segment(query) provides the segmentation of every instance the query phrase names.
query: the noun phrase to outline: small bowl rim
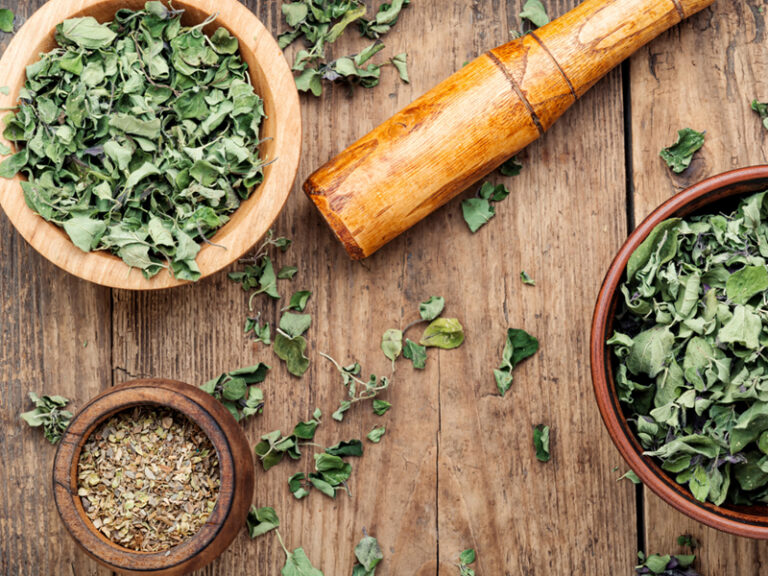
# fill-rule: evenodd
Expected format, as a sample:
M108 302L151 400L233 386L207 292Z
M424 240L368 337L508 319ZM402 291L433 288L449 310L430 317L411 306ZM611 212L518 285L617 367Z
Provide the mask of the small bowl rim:
M58 513L68 532L85 552L108 568L124 573L147 573L180 574L204 566L225 550L237 535L245 522L254 489L254 467L250 447L242 429L219 401L197 387L175 380L152 378L131 381L111 387L91 399L76 413L58 445L54 459L52 478L54 499ZM82 448L92 433L108 418L118 413L140 406L157 406L171 409L185 416L204 432L215 448L219 463L220 485L216 503L210 517L198 532L177 545L159 552L136 551L116 544L98 531L86 515L77 493L77 469ZM247 454L245 465L237 463L238 455Z
M259 69L258 73L250 68L251 80L271 113L269 119L274 143L270 159L278 160L266 166L263 181L231 216L232 220L216 232L210 242L227 246L227 251L211 244L203 244L197 258L201 273L199 281L225 268L243 256L264 236L280 214L292 190L298 170L302 144L302 125L298 91L289 66L275 39L253 12L236 0L176 0L176 7L191 9L198 13L219 15L212 25L225 27L239 40L241 54L248 53ZM25 204L18 174L12 179L0 179L0 205L13 226L36 251L56 266L80 278L106 287L135 290L158 290L189 284L164 270L147 280L140 270L128 267L120 258L106 251L81 252L71 241L63 230L39 216ZM86 15L92 12L117 10L126 6L112 0L85 0L75 3L65 0L50 0L36 11L17 32L0 60L0 72L12 89L8 95L0 94L0 107L12 107L24 82L26 64L38 57L37 48L55 24L71 17ZM0 143L10 144L3 136L0 129ZM258 74L260 82L253 79Z
M626 462L648 488L663 500L682 513L710 527L736 535L757 539L768 539L768 506L717 506L697 501L686 487L679 485L652 459L642 455L643 450L627 422L615 391L609 347L605 343L612 323L619 294L618 288L624 276L628 259L658 223L673 216L686 216L710 205L728 198L768 189L768 165L757 165L734 170L710 177L676 194L658 206L631 233L617 253L607 271L596 301L590 337L590 355L593 386L600 414L612 440ZM759 516L746 511L761 507L766 513Z

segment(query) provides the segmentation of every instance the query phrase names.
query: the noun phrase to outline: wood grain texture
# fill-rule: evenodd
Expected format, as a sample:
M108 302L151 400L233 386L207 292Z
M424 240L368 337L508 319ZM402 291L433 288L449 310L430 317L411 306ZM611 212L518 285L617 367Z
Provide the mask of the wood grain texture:
M353 550L364 529L377 536L386 554L381 574L453 574L458 553L466 547L478 547L480 574L579 572L599 574L602 567L634 558L635 509L631 487L616 484L610 469L620 461L603 430L593 404L586 363L587 327L598 279L624 234L623 149L619 74L613 74L606 85L584 100L544 142L530 151L525 175L508 181L514 192L495 221L475 237L468 234L456 201L362 265L350 263L305 197L292 196L276 230L296 238L296 245L279 261L300 266L296 281L280 286L285 295L298 288L314 290L309 310L314 316L309 335L312 366L302 381L289 376L268 350L252 348L240 335L246 304L242 292L220 275L174 293L139 294L115 293L115 363L134 375L146 373L199 381L232 367L264 359L274 367L264 387L267 398L265 413L246 426L252 440L276 427L285 431L319 405L326 415L316 437L321 445L364 435L376 424L385 423L389 429L381 445L366 444L366 456L353 463L352 500L341 494L334 503L315 493L307 501L295 502L285 486L289 474L309 468L307 463L283 464L265 474L258 470L256 505L274 505L282 520L281 531L289 547L303 546L316 566L328 575L349 573L354 562ZM414 85L402 86L390 70L379 88L348 95L344 89L331 89L321 100L302 100L307 135L300 179L354 139L487 47L501 43L516 24L515 12L484 1L472 7L457 2L450 10L431 2L408 8L387 40L388 54L408 49ZM437 293L448 298L447 314L461 318L470 338L463 348L450 352L431 351L426 371L415 372L403 362L387 397L395 406L382 420L359 406L339 426L328 417L344 393L332 368L316 355L322 349L340 360L358 358L366 371L387 372L387 362L378 350L381 332L416 319L418 301ZM541 336L546 346L540 357L521 369L514 391L503 400L496 395L490 369L498 364L505 328L520 325ZM257 573L276 574L284 559L274 537L249 541L245 534L205 574L239 574L246 565ZM556 460L548 467L533 460L530 425L542 421L554 425ZM540 288L522 287L517 277L524 266L540 281ZM270 3L256 6L262 18L274 26L276 16ZM571 193L583 171L590 173L582 199ZM599 119L609 126L610 140L587 129ZM360 42L347 37L334 54L359 50ZM268 318L276 318L276 304L258 300ZM574 242L586 236L591 249L574 254ZM575 544L566 554L555 552L558 540ZM562 2L553 11L565 11L574 4ZM587 147L590 165L578 153ZM204 302L206 319L196 316Z
M73 408L79 406L111 383L111 312L109 291L78 279L53 267L21 238L4 215L0 214L0 390L0 503L0 573L4 576L71 576L109 576L111 572L101 568L78 549L60 522L53 500L50 479L55 448L46 442L39 430L32 430L20 421L19 413L33 408L26 392L61 394L71 399ZM43 0L26 2L16 7L17 19L24 20ZM7 45L8 35L2 33L2 47Z
M753 98L768 99L766 22L761 0L748 0L744 2L720 2L663 36L631 59L633 176L634 184L634 210L638 222L659 203L677 191L707 176L737 167L766 163L768 135L748 105ZM685 533L694 534L702 544L700 555L702 573L750 576L762 572L768 564L768 550L763 543L747 540L704 528L680 514L646 491L645 496L645 519L647 547L650 551L668 552L676 549L676 536ZM695 158L690 169L680 175L673 175L658 157L658 150L675 142L676 130L687 126L707 132L705 146Z
M303 187L353 259L366 258L535 140L580 97L610 70L643 45L683 19L682 3L690 10L704 8L711 0L594 0L588 0L525 38L516 39L478 57L390 118L312 174Z
M153 375L200 383L223 371L264 360L274 367L264 387L266 412L244 425L250 442L272 429L288 430L318 405L326 414L316 436L321 445L364 435L377 423L388 428L380 446L365 442L366 456L353 461L352 496L331 501L318 494L297 503L287 490L286 477L309 466L307 462L281 464L267 473L257 470L255 505L276 507L287 546L302 547L327 576L350 574L354 547L365 528L379 539L385 554L381 575L456 575L455 560L464 547L478 548L478 574L539 576L570 573L604 576L630 572L637 548L634 490L611 470L622 463L597 416L587 370L589 317L600 279L626 234L621 79L616 70L570 110L545 138L525 151L523 175L506 180L512 191L493 221L474 236L467 231L456 199L362 264L352 263L297 185L275 227L297 242L278 262L299 266L296 280L279 285L285 298L295 289L311 289L310 370L301 381L288 375L270 350L252 346L241 336L247 297L220 272L194 286L143 294L99 289L60 272L35 253L0 215L0 331L2 338L1 451L8 466L0 467L0 575L107 575L73 545L57 519L51 496L34 490L47 485L54 450L17 420L27 389L70 395L78 406L114 381ZM764 25L757 0L736 7L722 2L656 42L632 61L632 137L636 212L640 218L676 187L722 169L764 161L768 140L746 102L754 96L768 99ZM344 88L332 88L320 99L302 97L304 155L299 180L477 55L507 40L523 1L421 2L406 9L381 56L408 51L412 85L401 85L393 69L384 69L381 87L348 94ZM416 319L418 301L437 293L448 298L447 314L462 319L469 337L463 348L445 353L431 350L426 372L415 372L403 361L387 397L395 406L383 419L358 406L339 425L329 418L344 392L331 367L316 354L324 350L340 360L358 358L367 370L386 374L387 364L378 347L381 332ZM661 553L673 550L677 535L688 530L703 541L703 573L753 576L768 564L764 547L702 529L649 496L646 509L648 547ZM251 541L243 531L223 555L199 575L278 574L285 557L273 534ZM542 340L542 351L517 369L513 389L500 400L489 371L498 364L506 327L524 327ZM688 174L672 179L657 157L659 148L674 142L674 130L687 124L708 131L707 144ZM553 428L553 460L545 465L534 460L529 426L546 422ZM246 3L273 33L281 31L279 1L265 0ZM333 47L336 55L358 51L366 43L352 34ZM552 15L574 8L577 0L545 0ZM281 304L264 299L255 302L272 321ZM535 289L519 283L521 268L538 280ZM28 15L32 2L21 2L17 11Z
M175 3L175 8L185 10L184 24L191 25L204 21L210 14L218 13L218 19L205 30L209 33L218 26L225 26L239 41L241 56L248 65L250 77L257 93L263 98L266 117L261 127L262 145L259 152L265 161L280 160L265 167L263 182L200 251L196 259L202 278L221 270L242 256L267 232L285 203L294 180L301 150L301 129L298 94L290 71L276 42L253 13L236 0L182 0ZM27 206L20 187L21 175L17 175L13 180L0 179L0 205L21 235L40 253L59 267L81 278L109 287L138 290L162 289L186 284L164 271L149 279L145 278L139 270L129 268L120 258L106 251L83 252L73 244L64 230L38 216ZM39 54L56 47L54 35L56 25L66 18L92 16L102 22L111 21L119 8L141 9L146 0L82 0L78 2L67 0L52 0L39 9L13 38L0 61L0 75L9 86L9 94L0 94L0 107L8 108L15 105L25 80L25 67L38 59ZM0 142L8 146L8 141L0 136Z

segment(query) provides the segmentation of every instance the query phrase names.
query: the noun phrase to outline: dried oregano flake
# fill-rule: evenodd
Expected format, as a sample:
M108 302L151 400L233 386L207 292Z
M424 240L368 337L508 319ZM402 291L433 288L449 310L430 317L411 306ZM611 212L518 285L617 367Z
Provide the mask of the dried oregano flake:
M216 452L208 438L197 425L180 413L166 408L142 406L113 415L98 427L88 438L79 457L77 474L78 494L86 514L96 529L113 542L126 548L146 552L161 552L181 543L200 531L216 505L220 484L220 470Z

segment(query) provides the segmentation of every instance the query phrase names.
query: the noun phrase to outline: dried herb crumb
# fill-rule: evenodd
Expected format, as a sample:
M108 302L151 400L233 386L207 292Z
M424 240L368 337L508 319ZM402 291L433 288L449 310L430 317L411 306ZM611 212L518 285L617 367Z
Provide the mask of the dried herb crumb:
M115 543L128 549L146 552L162 552L183 542L198 532L205 524L216 504L220 485L219 466L216 451L208 438L197 425L178 412L164 408L142 406L117 413L98 426L85 442L78 463L77 477L78 493L86 514L98 531Z

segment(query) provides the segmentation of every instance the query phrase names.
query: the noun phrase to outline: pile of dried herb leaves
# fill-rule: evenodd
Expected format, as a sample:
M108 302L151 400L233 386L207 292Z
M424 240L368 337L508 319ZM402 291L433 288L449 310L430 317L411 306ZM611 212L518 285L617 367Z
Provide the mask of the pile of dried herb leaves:
M296 85L299 90L321 96L324 82L342 82L352 86L357 85L368 88L378 85L381 73L381 64L370 63L371 58L386 47L378 40L396 24L403 9L411 0L394 0L390 3L383 2L372 19L366 18L367 10L363 2L356 0L297 0L283 3L281 9L289 29L278 38L280 48L284 49L302 38L305 46L296 53L292 69L296 75ZM326 57L326 47L337 41L351 24L357 24L360 34L376 41L356 54L339 57L329 62ZM402 81L408 83L407 53L400 53L388 60L396 69Z
M56 26L57 47L27 67L27 80L20 93L18 111L6 117L5 138L17 144L17 152L0 164L0 176L10 178L21 171L28 179L21 184L29 208L64 229L77 247L85 251L108 250L150 277L167 268L179 279L195 281L201 276L195 260L202 243L228 221L228 217L262 180L263 163L258 151L263 102L253 90L245 62L240 58L238 40L222 27L209 37L202 31L216 16L192 27L181 25L182 12L153 1L140 11L118 10L112 23L101 24L91 17L69 19Z
M616 358L615 378L618 395L647 455L659 459L663 468L681 484L687 485L698 501L741 504L768 503L768 359L764 353L768 338L768 196L762 192L743 199L734 211L668 220L658 225L629 259L626 279L621 287L622 299L614 326L616 332L608 342Z

